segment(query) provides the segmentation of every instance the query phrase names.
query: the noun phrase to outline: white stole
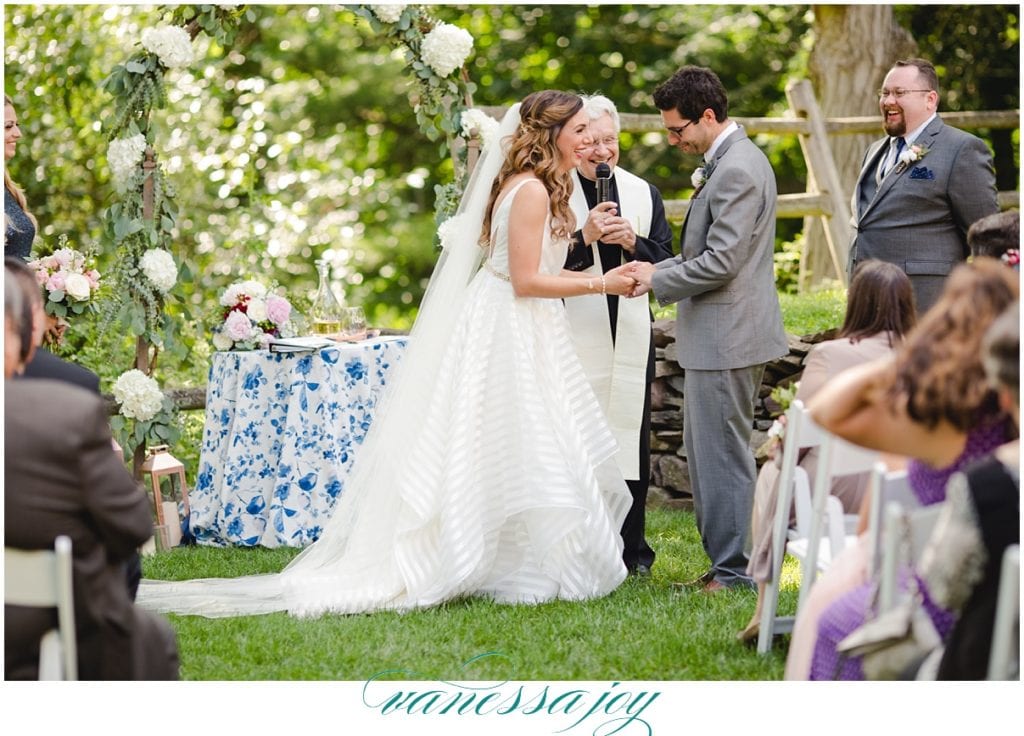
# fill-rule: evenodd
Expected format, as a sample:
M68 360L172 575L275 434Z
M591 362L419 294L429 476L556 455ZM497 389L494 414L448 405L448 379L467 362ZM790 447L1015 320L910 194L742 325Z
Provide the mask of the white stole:
M651 336L648 298L619 298L614 347L612 342L606 296L594 294L565 299L565 305L580 361L604 411L619 446L615 461L626 480L639 480L639 447L646 391L646 375ZM650 230L653 206L648 183L620 168L614 170L620 205L620 215L631 222L637 235L646 237ZM574 184L570 205L580 227L590 212L575 169L572 173ZM600 277L604 270L596 240L591 246L595 264L583 272Z

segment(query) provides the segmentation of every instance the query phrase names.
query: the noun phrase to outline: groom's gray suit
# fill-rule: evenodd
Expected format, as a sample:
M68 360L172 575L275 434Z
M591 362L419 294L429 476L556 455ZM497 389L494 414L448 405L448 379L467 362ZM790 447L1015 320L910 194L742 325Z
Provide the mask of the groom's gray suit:
M776 181L767 158L739 127L718 147L708 179L692 198L681 236L680 256L659 262L652 278L652 290L661 305L678 302L676 355L684 373L684 438L698 526L717 581L726 585L747 581L745 547L756 475L755 461L749 445L753 424L753 412L766 362L789 352L774 280L773 257L776 216Z
M848 264L851 275L857 263L870 259L884 260L899 266L908 274L913 285L919 314L923 313L938 299L949 271L970 254L966 236L967 230L977 220L998 211L993 159L985 143L975 136L947 125L937 115L913 142L928 149L924 157L907 165L893 167L878 185L876 173L889 145L889 136L874 142L866 153L853 199L855 236Z

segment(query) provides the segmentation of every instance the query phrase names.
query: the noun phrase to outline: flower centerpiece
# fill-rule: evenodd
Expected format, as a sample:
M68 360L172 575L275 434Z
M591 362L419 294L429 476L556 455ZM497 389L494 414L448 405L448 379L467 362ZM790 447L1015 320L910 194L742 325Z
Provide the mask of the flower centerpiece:
M272 338L294 336L294 328L291 322L291 304L287 299L274 293L261 283L253 280L245 280L229 285L219 299L222 323L213 329L212 342L217 350L247 350L267 347Z
M37 281L47 294L47 299L44 306L47 313L57 317L65 317L70 313L80 315L91 306L91 301L100 285L100 273L90 266L89 260L82 252L67 246L67 236L61 236L58 249L51 255L39 257L27 263L35 272Z

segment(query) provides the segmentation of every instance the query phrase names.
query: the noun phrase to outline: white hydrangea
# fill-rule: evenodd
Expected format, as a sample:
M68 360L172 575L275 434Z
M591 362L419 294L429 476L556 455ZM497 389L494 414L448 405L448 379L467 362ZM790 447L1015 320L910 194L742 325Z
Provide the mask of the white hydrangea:
M266 287L256 281L248 280L235 283L229 286L221 297L220 302L221 306L227 307L231 307L238 304L242 296L263 299L266 295Z
M436 72L440 77L446 77L462 66L472 49L473 43L473 38L469 32L451 24L439 23L427 34L422 43L421 50L422 60Z
M234 341L222 331L215 331L212 336L212 342L215 348L219 351L225 351L229 350L233 347Z
M164 249L154 248L147 251L140 260L139 264L143 273L153 286L162 293L167 293L176 283L178 271L177 266L172 255Z
M438 235L443 249L447 250L452 244L454 239L467 224L467 219L465 215L457 215L450 218L441 223L438 229Z
M145 135L137 134L129 137L112 140L108 146L107 155L108 164L115 187L122 193L128 182L142 162L147 145Z
M189 33L179 26L165 26L153 28L147 28L142 31L141 40L143 47L148 51L157 55L161 64L169 69L189 66L193 60L192 42Z
M482 143L482 149L487 149L493 142L497 135L500 126L499 122L482 111L476 108L472 108L462 112L461 125L463 135L468 138L475 133L479 135Z
M370 8L373 13L381 22L390 23L394 23L399 20L403 11L406 6L393 4L389 5L370 5Z
M113 388L114 399L120 404L120 413L126 417L142 421L148 421L158 414L162 408L163 402L163 395L156 380L137 369L132 369L123 373L115 382Z

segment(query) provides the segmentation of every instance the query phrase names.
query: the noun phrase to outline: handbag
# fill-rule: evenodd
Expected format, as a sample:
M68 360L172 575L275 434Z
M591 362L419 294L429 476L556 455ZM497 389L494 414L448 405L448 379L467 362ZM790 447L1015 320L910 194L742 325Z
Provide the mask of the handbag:
M941 644L941 639L923 604L924 597L917 576L911 572L911 590L891 610L877 613L880 586L876 580L873 592L869 619L837 644L837 651L840 655L837 671L847 657L862 656L862 665L866 678L872 680L898 680L912 664L919 661ZM901 546L908 552L910 547L909 530L905 516L902 527Z

